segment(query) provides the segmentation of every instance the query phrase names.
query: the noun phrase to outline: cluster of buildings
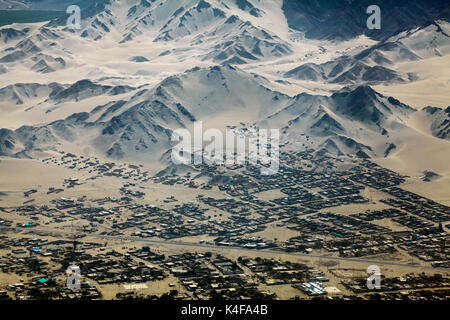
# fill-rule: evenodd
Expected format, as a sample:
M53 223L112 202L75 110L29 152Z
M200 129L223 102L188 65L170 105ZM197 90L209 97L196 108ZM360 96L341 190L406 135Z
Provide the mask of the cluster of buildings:
M258 258L244 258L238 258L239 262L253 272L257 276L259 280L267 285L271 285L294 284L312 281L318 281L318 279L324 282L328 281L321 272L313 270L305 264L299 263L294 263L287 261L281 261L273 259Z
M448 298L450 295L450 277L437 274L433 275L419 274L406 274L405 276L395 277L382 277L380 284L380 292L395 291L405 291L425 289L446 289ZM372 291L367 285L367 280L363 279L355 279L351 280L342 280L341 283L350 290L355 293L366 293Z
M172 275L179 279L180 285L189 293L191 298L202 299L264 299L275 298L275 295L266 291L258 289L259 283L254 281L251 275L245 273L239 264L240 258L237 262L220 255L209 253L192 253L188 252L181 254L171 255L166 257L153 252L148 248L144 248L139 250L130 252L131 254L158 265L165 269Z
M28 279L1 290L0 299L12 291L18 299L42 296L56 298L98 298L102 293L86 280L79 291L67 291L59 278L69 264L75 261L82 268L84 277L100 285L142 283L165 280L169 276L175 277L180 288L176 289L174 283L168 296L176 300L187 296L200 299L266 299L275 298L274 294L261 289L261 286L290 285L311 296L326 295L324 283L328 281L324 274L303 264L260 258L240 258L235 260L216 254L185 253L166 256L144 247L132 248L122 252L108 249L96 242L78 242L75 238L110 236L119 239L185 239L198 236L212 238L208 245L215 245L219 248L231 246L257 250L270 248L277 251L311 253L315 250L325 250L333 256L348 257L362 257L402 251L426 262L435 267L450 268L449 235L442 224L450 220L450 208L400 188L406 178L365 159L353 159L350 166L340 166L344 160L324 155L318 159L312 150L298 152L282 152L279 173L271 176L261 175L260 168L255 166L235 166L226 171L220 166L195 165L192 170L202 174L202 184L196 180L198 175L187 173L182 176L175 174L152 176L140 166L129 164L103 163L99 159L61 152L60 156L48 158L42 161L91 174L85 179L69 178L45 191L47 195L54 198L46 205L33 205L28 197L39 192L36 188L24 192L24 205L11 208L0 208L2 212L20 217L20 222L0 218L0 228L6 230L31 232L40 228L69 231L71 222L77 221L77 230L72 241L0 236L0 249L10 252L0 257L0 269L4 272L26 275ZM75 199L59 196L68 188L72 189L101 177L114 177L120 179L117 198L108 196L98 199L88 199L87 194ZM159 202L147 203L142 183L150 182L196 189L196 198L183 202L172 195ZM415 285L409 288L402 279L385 279L382 294L396 294L402 290L428 288L439 290L439 298L443 295L443 286L436 285L438 278L408 275L407 282ZM372 188L387 196L380 201L388 208L349 214L335 214L331 208L373 202L367 194ZM274 227L298 235L281 240L266 237L263 232ZM366 293L362 279L342 282L346 288L357 294ZM405 231L393 231L385 221L397 224ZM265 196L261 195L268 190L274 192L275 197Z

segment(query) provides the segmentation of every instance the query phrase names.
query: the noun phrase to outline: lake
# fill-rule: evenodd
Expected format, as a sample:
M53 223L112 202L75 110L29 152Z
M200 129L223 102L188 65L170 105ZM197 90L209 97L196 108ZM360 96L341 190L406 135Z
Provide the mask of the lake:
M0 26L8 25L14 23L31 23L47 21L64 16L67 13L64 11L40 10L0 10Z

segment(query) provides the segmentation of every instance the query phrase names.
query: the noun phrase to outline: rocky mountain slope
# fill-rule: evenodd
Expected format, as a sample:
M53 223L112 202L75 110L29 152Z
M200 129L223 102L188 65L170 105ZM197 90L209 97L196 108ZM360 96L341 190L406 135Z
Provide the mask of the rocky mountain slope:
M407 1L385 0L378 3L368 0L344 0L340 1L328 0L314 0L310 1L284 0L282 7L290 27L297 30L303 31L308 38L325 39L348 39L364 34L376 40L384 40L401 32L415 28L421 27L431 21L438 20L442 18L449 18L450 14L450 9L447 0L427 0ZM381 30L370 30L366 28L366 23L368 16L365 12L369 6L375 4L380 7L382 15L382 26Z
M94 108L91 112L76 113L63 120L53 122L47 125L31 127L22 127L14 131L4 131L1 140L3 154L16 155L32 154L33 151L51 148L63 143L86 143L107 156L118 159L147 156L150 152L154 156L162 156L171 146L170 138L173 130L184 127L190 128L195 120L202 120L206 123L215 119L231 119L230 124L245 122L263 128L281 128L286 141L304 142L306 138L318 147L337 154L356 152L372 156L381 150L392 135L399 129L406 129L405 120L415 110L391 97L386 97L365 86L354 89L346 88L330 96L302 94L291 97L263 86L266 80L231 66L194 68L180 75L169 77L153 88L134 91L131 97ZM65 89L59 89L59 94L50 94L54 100L69 97L79 97L86 89L79 84ZM97 90L112 90L98 85L92 85ZM239 118L232 117L239 113ZM86 142L86 135L91 138Z
M75 31L66 27L66 17L40 24L14 24L0 28L0 95L3 117L0 134L0 156L34 157L42 152L65 149L88 154L93 153L116 159L137 159L143 161L164 161L172 145L171 132L178 128L191 128L194 121L201 120L209 127L222 128L241 124L281 129L283 144L296 150L312 147L321 153L356 154L361 157L393 157L397 151L407 147L405 136L423 134L409 124L408 118L417 111L396 99L372 90L373 85L408 85L421 81L431 74L409 71L408 64L442 60L450 54L450 27L448 10L443 0L419 1L406 7L389 0L383 3L383 28L369 33L365 28L367 0L334 1L182 0L100 0L82 9L82 28ZM438 138L443 147L448 147L448 111L436 106L425 110L430 123L429 134Z

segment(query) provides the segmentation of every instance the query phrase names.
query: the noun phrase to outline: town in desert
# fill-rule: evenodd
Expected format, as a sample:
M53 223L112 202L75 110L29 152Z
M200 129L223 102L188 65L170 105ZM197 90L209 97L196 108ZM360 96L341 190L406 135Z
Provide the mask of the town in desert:
M381 7L381 29L367 30L367 1L357 0L354 7L309 7L308 1L204 0L106 0L76 3L81 12L80 28L69 28L67 6L76 4L61 0L62 16L38 21L8 23L0 26L0 225L0 300L129 300L450 300L450 11L446 1L429 1L426 14L414 8ZM197 121L203 121L200 148L188 148L186 163L174 163L174 132L193 132ZM265 175L263 160L249 161L252 134L259 131L254 148L276 156L276 169ZM0 12L44 10L31 0L16 1L0 0ZM245 160L239 162L205 161L229 146L232 131L232 155ZM348 16L361 14L361 21L338 27L342 11ZM329 12L338 12L328 28L313 25ZM392 21L400 10L424 19ZM279 131L279 139L261 140L263 130ZM207 152L212 137L224 139L212 152ZM241 155L235 147L241 140L247 143Z

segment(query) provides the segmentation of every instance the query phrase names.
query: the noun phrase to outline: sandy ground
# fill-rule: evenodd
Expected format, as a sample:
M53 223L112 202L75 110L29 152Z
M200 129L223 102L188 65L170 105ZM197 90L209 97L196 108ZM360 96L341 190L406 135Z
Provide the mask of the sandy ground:
M450 157L450 141L437 138L432 136L429 132L427 122L423 115L417 113L413 113L406 124L414 130L407 132L398 131L399 140L403 141L401 147L396 150L387 158L381 158L374 159L378 164L408 177L406 182L402 187L413 192L415 192L439 202L447 204L450 199L450 165L448 160ZM431 182L423 182L421 179L425 170L429 170L439 174L441 177Z
M420 109L427 106L446 107L450 105L450 54L442 57L437 57L413 62L403 63L398 67L398 71L405 72L417 72L421 80L411 83L385 86L383 85L373 86L374 90L388 96L392 96L405 103L415 108Z

